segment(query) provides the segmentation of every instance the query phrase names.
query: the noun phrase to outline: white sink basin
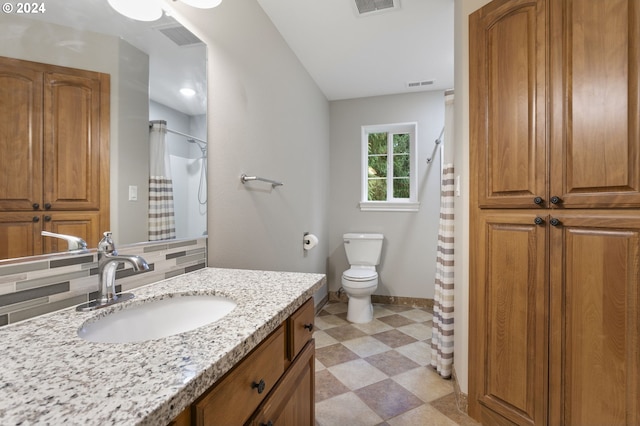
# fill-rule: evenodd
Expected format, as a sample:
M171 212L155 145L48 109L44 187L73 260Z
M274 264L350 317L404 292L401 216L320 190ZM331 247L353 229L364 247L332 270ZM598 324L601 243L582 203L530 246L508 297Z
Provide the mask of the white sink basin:
M196 329L221 319L233 310L237 304L232 300L224 297L210 295L178 295L151 301L133 306L112 313L97 320L87 320L78 331L78 335L84 340L102 343L120 343L139 342L166 337Z

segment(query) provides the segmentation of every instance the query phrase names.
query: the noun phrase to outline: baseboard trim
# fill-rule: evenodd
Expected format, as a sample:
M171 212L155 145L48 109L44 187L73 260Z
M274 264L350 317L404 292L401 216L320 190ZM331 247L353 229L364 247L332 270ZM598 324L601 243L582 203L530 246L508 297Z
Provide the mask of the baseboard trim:
M371 295L372 303L409 306L419 308L426 308L432 311L434 303L433 299L420 298L379 295ZM334 302L339 302L348 303L348 297L344 291L335 292L331 291L328 294L328 300Z
M315 314L316 316L329 301L329 294L323 297L323 298L315 307Z
M460 388L456 372L454 365L452 368L452 378L453 382L454 394L457 406L459 410L468 415L468 395L462 392Z

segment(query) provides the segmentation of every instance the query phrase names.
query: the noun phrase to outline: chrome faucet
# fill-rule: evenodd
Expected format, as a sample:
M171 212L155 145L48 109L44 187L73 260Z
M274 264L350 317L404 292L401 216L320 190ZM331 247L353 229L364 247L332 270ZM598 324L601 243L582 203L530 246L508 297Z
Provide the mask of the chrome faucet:
M87 243L82 238L74 236L62 234L55 233L47 231L41 231L41 236L46 236L58 238L67 241L68 245L68 251L80 251L87 252Z
M120 263L124 262L132 265L134 271L146 271L150 269L148 264L142 257L134 255L119 255L116 249L113 241L111 232L105 232L103 239L99 242L97 250L98 256L98 281L99 279L98 294L96 300L76 307L78 311L88 311L112 305L112 304L128 300L135 296L130 293L126 293L116 294L115 285L116 271Z

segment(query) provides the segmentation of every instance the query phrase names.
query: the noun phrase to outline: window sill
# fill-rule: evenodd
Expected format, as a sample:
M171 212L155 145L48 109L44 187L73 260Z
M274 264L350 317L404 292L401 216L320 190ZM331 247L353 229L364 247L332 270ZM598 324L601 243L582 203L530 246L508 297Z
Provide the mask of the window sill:
M361 211L394 211L411 212L415 212L419 211L420 202L398 202L376 201L363 201L359 203Z

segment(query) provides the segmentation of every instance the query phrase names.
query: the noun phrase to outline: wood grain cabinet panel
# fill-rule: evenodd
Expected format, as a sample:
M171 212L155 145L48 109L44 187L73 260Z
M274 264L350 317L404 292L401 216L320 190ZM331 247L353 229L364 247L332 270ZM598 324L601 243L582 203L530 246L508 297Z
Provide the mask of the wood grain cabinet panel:
M0 211L18 211L32 210L35 203L41 203L42 193L42 131L43 109L42 105L43 89L43 72L19 66L19 61L1 59L0 64L0 156L2 163L0 170Z
M507 208L527 208L536 207L534 201L537 197L547 200L546 175L547 171L545 115L546 111L546 60L545 39L546 1L517 0L513 1L496 1L477 12L474 19L470 20L470 61L472 69L470 75L472 95L470 102L470 123L473 130L474 145L472 149L478 160L476 187L480 207Z
M0 259L13 258L34 255L41 252L42 238L39 236L42 229L42 220L40 214L34 214L26 212L0 212Z
M470 264L469 415L488 425L640 425L640 110L639 59L640 51L640 2L633 0L594 1L590 0L495 0L470 15L470 176L478 176L478 184L470 193Z
M483 320L475 322L474 336L483 336L477 342L479 358L476 363L481 370L474 371L484 379L475 397L483 406L518 424L543 424L547 414L545 395L547 387L547 326L548 284L546 263L547 231L544 220L540 225L535 223L535 216L530 213L491 213L481 216L478 230L483 246L477 255L478 269L477 316Z
M200 426L218 424L223 425L244 424L253 412L274 387L285 369L285 327L281 326L243 361L240 365L236 366L225 378L195 404L195 415L196 425Z
M283 377L277 388L269 398L263 403L250 423L254 426L276 425L281 426L311 426L315 424L315 398L313 394L314 389L315 349L315 344L313 340L307 343L292 366Z
M310 299L293 314L289 319L289 324L288 328L289 336L288 342L289 342L288 352L289 356L289 360L293 360L297 356L300 351L308 342L312 338L314 329L314 320L315 316L314 307L314 303L312 299Z
M315 426L315 344L311 333L294 332L298 327L292 328L292 324L298 324L303 331L303 323L313 323L314 306L313 299L310 298L228 373L172 421L170 425L174 426L190 424L202 426L223 425L244 425ZM291 356L290 348L297 348L295 355Z
M552 74L550 128L550 194L563 200L556 206L568 208L605 208L640 207L640 132L638 103L640 99L639 72L638 68L640 49L640 4L635 0L592 1L588 0L551 1L551 23L550 68Z
M550 424L575 425L640 425L640 216L621 212L586 212L582 213L553 214L561 223L551 229L551 342L550 377L552 387Z
M550 206L556 208L607 208L640 207L640 90L638 65L640 52L640 4L633 0L615 0L604 2L585 0L548 1L544 0L495 0L475 13L470 21L470 62L473 70L470 74L470 122L474 143L473 154L478 157L478 205L483 208L530 208Z
M110 77L106 74L8 58L0 57L0 157L4 162L0 174L0 213L19 212L31 212L43 221L39 226L31 226L38 235L32 236L33 244L15 243L11 248L12 257L7 250L0 251L0 258L19 257L58 251L59 241L36 242L42 229L51 230L44 222L54 220L49 225L60 227L63 222L69 222L72 213L86 224L74 234L68 223L64 226L69 232L55 231L80 236L92 246L96 245L101 230L109 228L109 177ZM11 229L25 229L23 217ZM4 221L4 229L8 230L9 222ZM8 239L10 234L4 234L0 239ZM66 216L58 213L67 212Z
M108 84L101 74L77 70L74 74L50 72L45 74L44 111L55 111L50 114L45 114L44 151L44 200L51 205L53 210L100 210L100 170L102 166L100 153L101 141L101 87Z

